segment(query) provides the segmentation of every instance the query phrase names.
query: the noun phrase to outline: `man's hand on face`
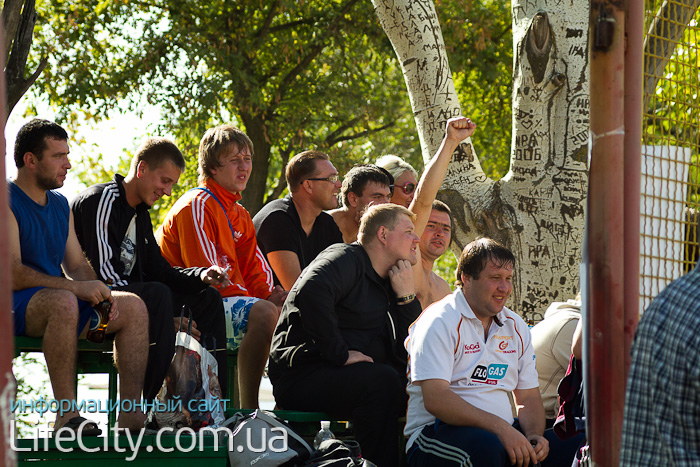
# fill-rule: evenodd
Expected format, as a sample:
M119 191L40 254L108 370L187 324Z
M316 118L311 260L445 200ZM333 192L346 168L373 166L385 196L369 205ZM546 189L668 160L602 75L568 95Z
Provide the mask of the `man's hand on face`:
M415 290L413 274L413 268L408 260L399 260L389 271L389 277L392 288L398 297L414 294Z

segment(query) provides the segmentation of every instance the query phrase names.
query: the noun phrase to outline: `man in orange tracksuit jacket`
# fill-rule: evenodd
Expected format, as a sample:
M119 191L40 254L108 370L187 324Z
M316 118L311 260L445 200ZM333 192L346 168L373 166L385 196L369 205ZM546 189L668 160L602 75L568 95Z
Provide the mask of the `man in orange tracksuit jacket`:
M238 203L251 175L253 146L247 134L230 125L221 125L206 132L200 143L198 158L200 186L184 194L170 210L156 235L162 253L172 266L186 267L218 265L227 270L230 282L219 287L227 317L227 346L232 349L238 348L240 398L241 408L257 408L260 381L269 355L270 344L279 313L287 293L279 286L273 288L272 270L257 245L254 228L249 212Z

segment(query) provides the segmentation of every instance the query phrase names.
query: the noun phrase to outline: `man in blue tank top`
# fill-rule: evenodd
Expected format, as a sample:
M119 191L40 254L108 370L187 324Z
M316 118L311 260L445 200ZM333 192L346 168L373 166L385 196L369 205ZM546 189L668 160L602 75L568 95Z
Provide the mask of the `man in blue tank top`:
M105 333L114 334L120 381L120 398L140 402L148 350L148 315L143 301L134 294L111 291L97 276L85 258L78 242L67 200L53 190L62 186L71 165L68 159L69 147L65 130L55 123L35 118L20 129L15 145L14 157L18 172L16 179L9 182L11 211L9 217L10 257L13 285L13 311L15 336L43 337L43 347L55 399L68 411L57 413L55 429L59 437L65 430L73 430L84 436L97 436L102 432L94 422L86 421L76 410L74 390L77 338L86 336L88 322L94 312L92 307L105 300L111 303L110 320ZM122 411L119 416L119 427L132 430L142 428L146 416L138 409L130 412Z

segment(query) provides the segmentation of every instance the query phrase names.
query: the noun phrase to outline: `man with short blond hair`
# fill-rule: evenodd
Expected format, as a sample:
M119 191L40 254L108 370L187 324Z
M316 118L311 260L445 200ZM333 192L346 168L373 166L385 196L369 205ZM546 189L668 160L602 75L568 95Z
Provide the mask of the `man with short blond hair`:
M169 211L156 234L163 256L175 267L204 267L221 266L227 273L228 281L218 288L223 298L226 315L227 345L230 349L239 349L238 361L241 408L258 408L259 386L269 353L270 342L286 292L280 287L273 287L272 271L257 245L253 223L249 213L238 202L241 198L241 193L246 187L252 170L253 148L252 142L244 132L230 125L221 125L207 130L200 143L198 159L200 186L184 194Z
M392 204L370 207L361 219L358 242L350 244L340 243L327 248L304 270L292 288L285 304L274 336L269 366L269 373L277 403L282 409L325 412L333 417L353 421L356 438L361 445L363 456L380 466L397 465L397 420L405 406L405 379L406 355L402 345L409 325L420 314L420 304L415 298L411 265L418 261L416 250L419 239L413 229L413 214L404 207Z
M258 244L273 269L275 283L289 290L297 279L302 271L319 253L332 244L342 242L342 235L332 217L323 210L337 208L337 197L341 184L337 171L329 159L328 155L320 151L305 151L294 156L286 166L286 179L290 194L285 198L272 201L264 206L253 219Z

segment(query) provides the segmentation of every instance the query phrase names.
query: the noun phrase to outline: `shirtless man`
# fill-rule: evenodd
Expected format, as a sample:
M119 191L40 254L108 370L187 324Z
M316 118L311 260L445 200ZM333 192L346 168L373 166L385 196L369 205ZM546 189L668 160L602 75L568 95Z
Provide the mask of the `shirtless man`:
M372 165L361 165L353 167L345 176L341 188L342 207L328 212L335 221L342 234L344 243L351 243L356 241L361 217L368 206L389 203L392 195L393 181L385 170Z
M445 175L452 155L459 143L472 135L477 127L470 119L463 117L456 117L447 121L445 136L436 154L427 165L418 185L414 198L409 208L417 217L415 223L415 232L421 238L420 247L421 259L414 267L414 279L416 294L423 309L451 293L450 287L446 281L433 272L434 263L449 247L451 239L451 219L449 206L435 199Z

